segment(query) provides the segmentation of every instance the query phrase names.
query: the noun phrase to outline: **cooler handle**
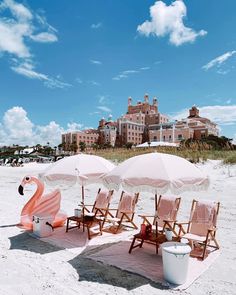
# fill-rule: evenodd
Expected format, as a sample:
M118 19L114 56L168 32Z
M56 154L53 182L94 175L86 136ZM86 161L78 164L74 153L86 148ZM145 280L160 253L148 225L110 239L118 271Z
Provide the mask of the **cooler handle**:
M50 226L52 229L53 232L54 230L54 229L52 225L53 224L51 224L48 222L46 222L46 225Z

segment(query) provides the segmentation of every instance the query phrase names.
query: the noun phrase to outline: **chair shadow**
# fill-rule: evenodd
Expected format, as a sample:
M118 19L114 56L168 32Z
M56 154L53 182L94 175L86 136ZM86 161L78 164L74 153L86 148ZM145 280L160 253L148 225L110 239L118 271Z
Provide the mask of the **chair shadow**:
M77 272L78 273L79 281L95 282L101 284L106 284L114 286L123 288L129 291L135 289L144 285L150 285L154 288L164 290L168 290L169 288L168 286L164 286L160 283L156 283L149 279L138 274L125 270L123 270L115 266L113 266L96 261L87 257L87 255L90 255L116 244L117 243L112 243L104 244L100 247L88 246L82 253L71 260L68 261Z
M56 246L54 246L48 243L36 238L32 236L27 232L23 232L23 233L17 235L9 238L10 242L10 250L24 250L36 253L42 254L46 254L62 250L63 248Z

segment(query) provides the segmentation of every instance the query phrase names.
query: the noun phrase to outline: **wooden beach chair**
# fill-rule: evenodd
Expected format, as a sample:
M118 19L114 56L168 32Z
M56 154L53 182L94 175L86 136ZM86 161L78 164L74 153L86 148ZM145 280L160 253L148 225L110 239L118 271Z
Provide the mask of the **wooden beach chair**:
M117 233L119 229L123 226L132 228L136 229L138 228L134 222L133 219L134 219L135 209L136 205L138 201L139 193L132 194L122 191L121 195L117 209L109 209L108 212L105 222L112 223L113 233ZM111 212L115 210L115 214Z
M181 200L181 198L179 197L167 195L160 195L158 198L156 194L155 197L155 213L154 215L150 215L144 214L138 215L143 219L143 223L146 224L152 225L152 229L157 230L162 233L164 232L164 229L168 229L172 231L176 237L177 236L178 236L177 232L175 232L174 226L176 221L177 215L179 208Z
M131 254L132 249L137 247L141 248L144 242L152 243L156 245L156 253L158 253L158 249L160 244L166 240L165 233L165 229L171 230L176 240L178 240L178 234L175 230L175 224L181 200L181 198L174 196L160 195L158 199L156 194L155 197L155 215L149 215L145 214L139 215L143 220L140 232L134 235L129 251ZM142 228L146 228L147 232L143 231ZM135 245L136 240L141 241Z
M93 226L99 226L99 230L95 233L102 234L102 228L104 224L108 211L113 193L113 190L107 191L103 191L99 188L95 201L93 205L89 205L81 204L82 210L82 216L80 217L72 216L67 218L66 232L71 229L76 228L80 228L81 222L83 226L83 232L86 226L88 234L88 239L90 239L92 234L90 229L95 227ZM94 213L94 215L90 215L90 217L88 213ZM72 224L74 225L70 226L70 222L74 223ZM86 213L88 214L86 217Z
M204 260L207 254L207 248L212 247L219 250L219 245L216 239L216 227L217 219L219 211L220 203L211 201L201 201L193 200L191 208L190 219L188 222L175 223L179 228L179 237L183 238L188 240L192 248L191 256L200 258ZM187 229L184 228L184 225L187 226ZM199 250L200 245L200 252L194 250Z
M106 216L107 216L110 204L113 194L114 191L113 190L107 191L101 190L101 188L99 188L94 204L92 205L87 204L81 205L83 208L85 216L87 212L88 213L94 213L96 218L100 218L103 220L103 224L104 223Z

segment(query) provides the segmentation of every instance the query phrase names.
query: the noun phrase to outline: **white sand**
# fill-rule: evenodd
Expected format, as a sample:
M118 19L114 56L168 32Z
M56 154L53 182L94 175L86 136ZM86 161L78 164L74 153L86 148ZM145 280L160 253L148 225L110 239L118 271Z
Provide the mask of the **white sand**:
M118 240L125 240L130 233L125 232L117 235L106 234L94 238L88 242L85 234L73 229L69 234L64 234L64 229L59 230L54 238L40 240L33 237L15 225L19 222L19 218L22 207L32 194L35 186L27 187L23 197L19 196L17 190L22 178L26 175L36 175L41 171L46 168L48 164L28 164L23 167L0 167L0 295L37 294L119 294L159 294L180 293L176 291L165 290L160 286L139 275L123 271L115 267L107 266L86 258L86 254L95 252ZM192 199L211 199L221 202L217 236L219 242L221 246L221 254L208 270L202 275L186 290L180 294L236 294L236 251L235 247L236 243L236 166L224 166L218 161L209 161L203 165L198 165L211 177L211 186L207 192L190 192L182 194L182 202L178 220L188 220L189 212ZM62 191L62 209L71 216L80 199L80 187L73 187ZM137 213L148 212L153 213L154 196L142 193L138 204ZM88 203L92 203L98 186L94 184L86 189ZM116 193L113 200L113 207L118 201L120 194ZM52 187L47 187L46 191L51 191ZM137 222L141 221L136 217Z

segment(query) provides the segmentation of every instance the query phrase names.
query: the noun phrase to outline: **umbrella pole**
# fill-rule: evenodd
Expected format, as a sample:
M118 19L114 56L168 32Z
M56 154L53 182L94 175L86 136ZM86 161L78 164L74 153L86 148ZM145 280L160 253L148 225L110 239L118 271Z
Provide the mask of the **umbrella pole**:
M83 233L85 229L84 220L84 187L82 184L82 217L83 229Z
M155 195L155 212L157 212L157 192Z

